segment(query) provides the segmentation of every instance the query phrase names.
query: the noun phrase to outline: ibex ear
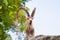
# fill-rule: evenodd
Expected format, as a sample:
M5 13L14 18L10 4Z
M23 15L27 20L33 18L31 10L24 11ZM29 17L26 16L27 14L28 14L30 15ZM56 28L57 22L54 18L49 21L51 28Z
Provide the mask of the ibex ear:
M33 17L35 13L36 8L34 8L34 10L32 12L31 17Z

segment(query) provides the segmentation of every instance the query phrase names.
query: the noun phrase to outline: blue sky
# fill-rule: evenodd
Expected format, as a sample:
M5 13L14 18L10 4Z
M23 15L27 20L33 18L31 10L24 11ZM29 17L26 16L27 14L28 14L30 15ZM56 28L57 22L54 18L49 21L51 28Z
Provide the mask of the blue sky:
M41 35L39 34L50 35L59 35L60 33L60 0L32 0L30 1L25 5L29 7L31 11L28 11L31 13L34 7L36 7L36 11L33 22L33 26L35 30L35 35Z

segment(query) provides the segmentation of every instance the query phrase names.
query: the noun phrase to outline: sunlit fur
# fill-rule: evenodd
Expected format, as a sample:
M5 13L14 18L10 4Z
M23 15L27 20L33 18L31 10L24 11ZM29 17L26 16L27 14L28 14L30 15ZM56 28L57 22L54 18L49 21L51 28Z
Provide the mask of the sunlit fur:
M30 39L34 38L34 29L32 23L33 18L35 11L35 9L34 9L31 15L32 16L27 17L26 20L26 37L27 39L25 40L32 40Z
M26 35L29 36L34 36L34 29L32 25L32 18L28 17L26 21Z

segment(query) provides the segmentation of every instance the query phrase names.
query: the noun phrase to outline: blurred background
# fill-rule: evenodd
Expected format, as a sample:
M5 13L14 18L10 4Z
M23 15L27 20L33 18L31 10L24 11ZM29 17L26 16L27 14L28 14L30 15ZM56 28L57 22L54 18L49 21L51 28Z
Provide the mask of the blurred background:
M35 36L37 36L37 35L60 35L60 32L59 31L60 31L60 0L0 0L0 40L24 40L25 35L24 34L26 33L24 31L25 31L25 27L26 25L25 25L25 17L26 16L25 14L24 11L21 10L21 11L19 11L18 15L19 16L18 19L16 18L16 12L19 7L25 7L29 11L30 15L33 9L36 8L36 12L35 12L34 19L33 19L33 26L35 30ZM17 23L18 25L16 25ZM17 21L17 20L19 20Z

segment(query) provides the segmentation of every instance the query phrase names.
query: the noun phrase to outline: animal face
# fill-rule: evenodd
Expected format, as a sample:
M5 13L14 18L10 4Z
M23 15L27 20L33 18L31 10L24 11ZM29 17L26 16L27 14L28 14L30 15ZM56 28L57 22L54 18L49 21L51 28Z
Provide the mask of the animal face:
M33 18L32 17L28 17L27 20L27 24L31 25L32 23Z
M36 8L34 8L34 11L33 9L32 14L27 17L27 24L31 25L32 23L33 18L35 13Z

